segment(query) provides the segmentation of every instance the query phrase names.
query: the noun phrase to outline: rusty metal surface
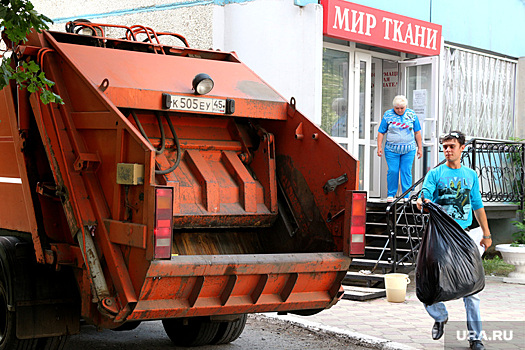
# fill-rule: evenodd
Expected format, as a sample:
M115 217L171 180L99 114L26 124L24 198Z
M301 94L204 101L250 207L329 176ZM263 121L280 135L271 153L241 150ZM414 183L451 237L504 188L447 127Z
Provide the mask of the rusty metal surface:
M327 134L295 109L295 100L288 108L288 118L285 122L277 121L261 120L260 125L265 129L273 133L275 138L275 150L277 162L277 178L290 202L300 229L298 235L305 235L304 244L311 248L330 245L336 251L343 251L343 243L344 221L342 215L333 220L331 218L346 207L345 195L347 190L357 190L359 161L331 139ZM348 180L325 194L324 187L328 180L340 177L343 173L347 175ZM297 138L298 132L304 136Z
M339 272L347 270L351 260L339 253L318 253L311 254L236 255L232 256L217 255L177 256L168 261L157 261L152 263L137 305L129 319L140 319L227 314L254 312L328 308L334 300L342 278Z
M173 172L157 178L158 182L174 188L174 226L179 228L220 227L259 227L271 225L275 219L276 213L277 190L275 179L275 159L273 149L273 143L271 135L260 136L263 145L257 152L249 153L246 142L242 140L238 126L231 117L212 118L206 117L194 118L189 116L183 117L179 114L171 113L168 116L177 130L182 154L179 166ZM153 139L152 143L157 149L160 137L158 127L152 121L153 115L139 111L138 115L145 133ZM156 156L156 161L161 170L167 169L174 163L178 151L174 150L174 142L168 139L164 153ZM246 159L253 159L249 171L242 161L240 154L247 154Z
M146 225L119 221L107 219L103 221L108 232L111 242L128 246L146 249L147 229Z
M102 249L107 268L112 276L112 287L118 289L121 307L135 300L135 293L120 250L110 242L103 220L109 216L107 204L97 178L94 174L95 168L84 170L80 172L75 168L81 154L88 154L86 141L75 127L71 112L75 109L75 105L67 102L86 100L83 96L89 96L88 91L78 90L74 88L69 88L68 83L75 78L75 74L67 76L62 74L69 71L67 63L62 67L64 71L59 70L58 65L50 55L43 64L47 69L47 75L56 82L57 90L67 103L63 106L43 106L36 95L31 96L31 102L38 126L51 164L56 183L66 189L67 203L64 207L72 236L79 234L84 238L93 234L98 246ZM90 108L96 107L103 108L106 101L98 99L97 103L92 102ZM87 272L92 278L92 283L96 282L88 264ZM90 230L88 231L89 226L95 228L97 234ZM90 290L85 292L86 297L92 295ZM77 80L71 83L78 85L81 81Z
M77 69L97 88L106 79L110 82L104 92L113 103L120 107L150 109L162 109L162 93L166 93L190 96L194 96L191 83L195 75L203 72L208 74L213 78L215 85L211 93L204 97L226 97L236 100L234 116L280 119L285 119L286 101L274 90L266 84L254 73L243 64L239 62L208 60L184 56L154 55L139 52L116 50L62 43L56 43L54 46L62 55L75 62Z

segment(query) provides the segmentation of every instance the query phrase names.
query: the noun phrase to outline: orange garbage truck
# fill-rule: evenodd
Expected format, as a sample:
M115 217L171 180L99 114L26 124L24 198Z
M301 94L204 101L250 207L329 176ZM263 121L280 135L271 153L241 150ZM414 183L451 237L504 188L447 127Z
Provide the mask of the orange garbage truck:
M165 331L174 344L185 346L228 343L240 337L249 313L277 312L310 315L332 306L342 297L341 284L353 256L363 255L367 193L358 190L358 161L297 110L294 98L288 102L238 59L234 53L189 48L183 36L158 31L142 26L105 25L76 21L68 23L64 32L50 31L29 34L26 42L11 45L13 66L29 59L38 62L46 77L55 83L51 90L63 99L63 103L42 103L42 89L35 92L11 82L0 93L0 349L62 349L68 336L79 332L81 323L91 324L101 329L128 330L147 320L162 320ZM163 39L178 40L178 44L163 44Z

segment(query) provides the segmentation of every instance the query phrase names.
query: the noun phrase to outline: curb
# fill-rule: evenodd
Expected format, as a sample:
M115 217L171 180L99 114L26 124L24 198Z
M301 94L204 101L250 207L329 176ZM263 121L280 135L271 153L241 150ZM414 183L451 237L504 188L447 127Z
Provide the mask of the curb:
M289 315L265 314L256 314L257 317L268 318L285 322L288 322L296 326L319 332L323 332L330 335L341 338L345 338L355 344L360 346L364 346L380 350L418 350L416 348L403 344L380 338L346 330L300 319L294 317Z

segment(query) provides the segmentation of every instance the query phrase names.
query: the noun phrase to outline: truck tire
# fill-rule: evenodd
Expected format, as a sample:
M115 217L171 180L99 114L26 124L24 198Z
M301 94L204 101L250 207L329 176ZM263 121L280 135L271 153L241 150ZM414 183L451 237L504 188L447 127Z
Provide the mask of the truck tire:
M219 328L220 324L219 322L211 322L209 318L197 317L184 319L168 319L162 320L163 326L166 333L172 342L177 346L193 347L211 344L215 337Z
M247 315L243 314L241 317L233 321L227 321L221 322L217 333L215 337L210 344L226 344L234 341L240 336L244 329L246 324L247 319Z
M19 349L19 341L16 337L15 332L15 316L14 312L8 311L8 298L5 286L4 276L1 276L0 285L0 350L15 349Z
M48 350L63 350L65 346L68 337L66 336L41 338L35 339L18 339L16 336L16 324L15 313L7 309L8 302L4 276L1 277L0 284L0 350L23 350L27 349Z
M9 307L12 303L9 296L16 292L13 290L14 276L8 276L7 274L14 270L10 264L15 262L9 258L14 258L14 247L20 240L14 237L1 237L0 242L0 350L24 350L28 349L41 350L64 350L68 336L47 337L26 339L18 339L16 335L16 313ZM25 276L15 276L19 279Z

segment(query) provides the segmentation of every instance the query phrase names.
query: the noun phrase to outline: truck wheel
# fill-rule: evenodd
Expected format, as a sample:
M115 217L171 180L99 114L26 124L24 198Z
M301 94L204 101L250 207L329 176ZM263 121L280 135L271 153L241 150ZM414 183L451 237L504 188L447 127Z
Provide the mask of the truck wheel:
M8 311L8 299L6 291L4 286L3 275L0 281L0 350L9 349L18 349L18 340L15 335L15 316L13 312Z
M8 310L8 297L4 277L5 276L1 276L0 283L0 350L11 350L34 349L62 350L64 348L66 337L41 338L39 339L18 339L16 336L16 316L14 312Z
M208 318L194 317L196 318L180 319L168 319L162 320L163 326L167 335L176 346L184 346L189 347L200 346L210 344L216 335L220 325L220 322L211 322Z
M14 293L12 284L13 280L6 275L6 271L12 271L12 265L9 264L10 259L3 259L14 251L10 244L5 244L5 237L4 240L0 241L0 350L19 350L34 349L57 350L64 350L68 336L47 337L27 339L18 339L16 336L16 313L8 308L9 303L9 294ZM17 275L18 280L24 280L25 276ZM19 239L13 238L12 241L16 243Z
M244 329L246 324L247 319L247 315L243 314L241 317L233 321L227 321L221 322L217 333L215 337L210 344L226 344L234 341L240 336Z

